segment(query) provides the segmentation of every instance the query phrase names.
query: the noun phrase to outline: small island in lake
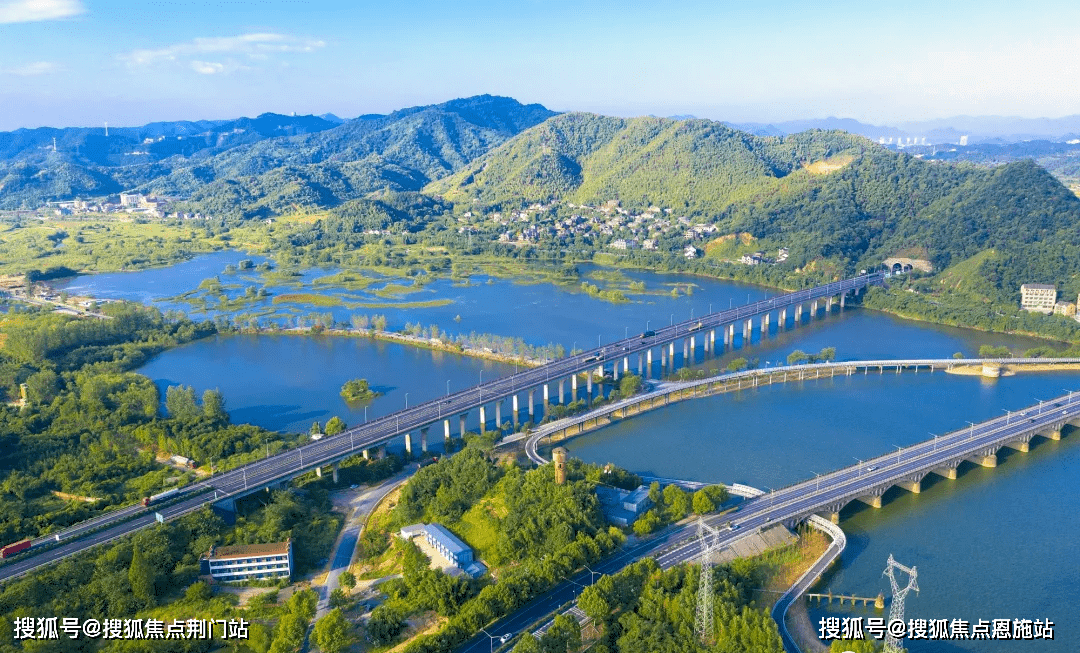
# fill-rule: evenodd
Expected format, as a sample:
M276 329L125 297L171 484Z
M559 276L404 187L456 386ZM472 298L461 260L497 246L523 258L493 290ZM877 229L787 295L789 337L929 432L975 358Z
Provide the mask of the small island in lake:
M355 402L373 399L381 395L382 393L372 390L366 379L353 379L345 383L341 388L340 395L348 402Z

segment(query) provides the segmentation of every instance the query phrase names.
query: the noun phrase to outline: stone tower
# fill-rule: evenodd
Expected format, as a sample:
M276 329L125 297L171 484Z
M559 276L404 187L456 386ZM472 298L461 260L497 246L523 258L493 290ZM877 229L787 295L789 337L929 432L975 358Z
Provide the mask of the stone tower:
M565 448L557 447L552 450L552 457L555 468L555 479L557 484L561 485L565 483L566 479L566 461L568 452Z

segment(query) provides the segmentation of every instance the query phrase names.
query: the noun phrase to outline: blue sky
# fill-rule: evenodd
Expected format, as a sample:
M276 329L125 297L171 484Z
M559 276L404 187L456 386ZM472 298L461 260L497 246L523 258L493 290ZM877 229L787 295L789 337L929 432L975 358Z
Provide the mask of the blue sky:
M46 125L132 125L157 120L226 118L265 112L332 113L348 117L483 93L505 95L559 110L587 110L616 115L683 114L733 121L769 121L837 115L882 124L959 115L1057 116L1080 113L1080 49L1075 46L1080 3L952 2L722 2L475 1L311 2L276 0L213 2L86 0L0 0L0 129Z

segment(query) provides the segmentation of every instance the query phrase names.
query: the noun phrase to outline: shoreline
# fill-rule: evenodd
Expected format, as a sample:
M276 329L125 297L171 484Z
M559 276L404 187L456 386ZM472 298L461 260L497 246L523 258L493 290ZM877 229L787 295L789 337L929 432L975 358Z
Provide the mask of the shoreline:
M316 331L309 327L293 327L285 329L278 328L262 329L238 329L218 333L233 333L247 335L272 335L317 336L367 338L428 349L504 363L533 367L537 367L553 361L549 360L503 354L497 352L448 344L438 341L400 333L370 330L342 329L324 329Z

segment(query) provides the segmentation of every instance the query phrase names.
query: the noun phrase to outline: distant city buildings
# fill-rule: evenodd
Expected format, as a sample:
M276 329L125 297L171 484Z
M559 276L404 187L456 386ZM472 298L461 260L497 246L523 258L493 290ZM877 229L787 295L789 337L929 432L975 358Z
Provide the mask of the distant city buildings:
M1057 294L1056 287L1051 284L1039 284L1022 284L1021 289L1022 300L1021 305L1022 309L1029 311L1050 314L1055 313L1055 305L1057 302Z

